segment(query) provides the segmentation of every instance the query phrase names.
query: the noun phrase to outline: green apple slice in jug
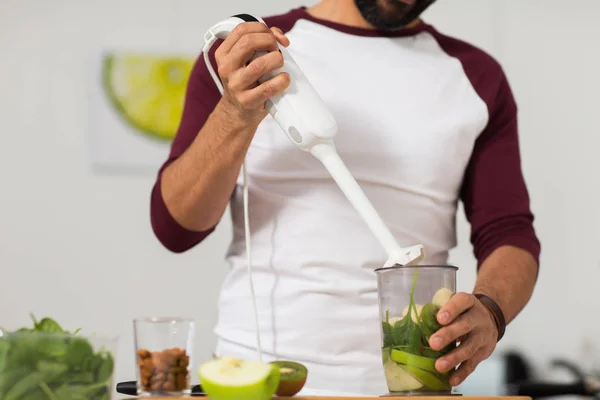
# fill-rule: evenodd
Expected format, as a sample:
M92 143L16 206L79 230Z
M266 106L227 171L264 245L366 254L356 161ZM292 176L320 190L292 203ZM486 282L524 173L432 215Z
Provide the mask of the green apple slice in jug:
M409 365L400 366L413 376L427 388L433 391L439 391L450 390L451 386L447 382L447 380L443 380L438 377L434 374Z
M200 366L199 371L199 378L203 389L207 396L213 400L266 400L271 399L278 387L280 379L280 371L276 366L259 362L245 360L229 357L225 357L207 361Z
M423 384L414 376L408 372L395 362L389 359L384 365L384 370L386 381L388 388L391 392L400 392L417 390L422 388Z

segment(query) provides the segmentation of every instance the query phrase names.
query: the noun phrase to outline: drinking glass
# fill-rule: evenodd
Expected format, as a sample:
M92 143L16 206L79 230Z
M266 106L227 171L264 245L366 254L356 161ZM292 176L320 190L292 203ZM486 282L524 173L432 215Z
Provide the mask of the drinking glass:
M195 324L192 319L177 317L150 317L134 319L135 351L138 395L152 395L183 396L191 394L190 376L192 365L193 344Z

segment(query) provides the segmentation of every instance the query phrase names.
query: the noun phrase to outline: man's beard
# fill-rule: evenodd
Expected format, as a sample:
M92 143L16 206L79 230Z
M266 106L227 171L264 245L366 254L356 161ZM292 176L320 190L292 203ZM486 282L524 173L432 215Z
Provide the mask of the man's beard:
M401 29L416 19L428 7L436 0L354 0L357 7L365 20L376 29L389 30Z

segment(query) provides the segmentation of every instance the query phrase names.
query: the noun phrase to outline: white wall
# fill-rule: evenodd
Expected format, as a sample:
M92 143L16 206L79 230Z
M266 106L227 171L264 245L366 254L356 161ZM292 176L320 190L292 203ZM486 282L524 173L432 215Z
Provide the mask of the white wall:
M198 53L205 28L222 17L241 12L269 15L303 3L296 0L248 1L236 0L213 2L185 0L54 0L1 0L0 5L0 119L2 126L0 153L0 325L12 328L29 323L28 312L52 316L69 327L121 336L117 380L134 379L131 318L141 315L191 315L197 320L196 363L208 358L212 352L216 297L227 266L222 260L230 236L228 215L207 242L185 255L172 255L161 248L151 233L148 214L149 192L155 176L104 176L91 173L86 146L88 59L102 44L124 48L169 49L174 52ZM598 178L592 176L600 167L596 152L600 144L600 118L595 112L596 94L600 89L600 56L598 48L600 5L597 0L579 0L573 10L565 10L563 0L441 0L427 14L427 19L443 30L483 47L503 62L520 105L522 154L543 247L542 270L534 300L511 327L501 347L518 346L540 365L555 355L580 357L583 337L596 338L600 328L596 315L600 302L595 295L600 277L597 249L600 239L596 226L600 225ZM470 290L475 278L474 263L468 238L468 227L461 214L457 223L461 240L450 261L460 265L459 289Z

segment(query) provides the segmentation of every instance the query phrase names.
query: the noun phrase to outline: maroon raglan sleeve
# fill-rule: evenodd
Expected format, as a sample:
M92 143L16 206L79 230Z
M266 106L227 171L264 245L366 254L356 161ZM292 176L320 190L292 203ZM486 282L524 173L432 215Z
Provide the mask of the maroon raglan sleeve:
M488 79L480 80L481 84L491 85L494 89L492 94L484 97L488 104L489 114L488 125L476 141L471 159L466 171L461 195L467 218L471 225L471 240L479 267L494 250L503 245L510 245L527 250L539 264L540 244L533 226L534 217L530 207L530 201L527 187L522 173L518 133L517 106L507 79L500 67L496 65L495 74L485 74Z
M188 230L180 225L172 216L166 206L161 191L161 184L162 174L166 167L182 155L194 140L221 97L220 92L211 77L204 61L204 57L202 54L196 61L189 78L182 118L175 137L171 146L169 157L160 169L151 193L150 210L151 224L155 235L165 248L174 252L181 253L195 246L214 231L214 227L209 230L201 232ZM216 42L212 49L211 55L211 63L216 71L216 63L214 57L214 51L221 42Z
M471 158L466 169L461 190L461 199L464 205L466 217L471 226L471 244L479 267L494 250L504 245L511 245L528 251L539 264L540 251L541 247L533 225L534 216L530 208L530 199L522 171L520 153L517 113L517 106L512 91L502 67L495 59L484 51L464 41L442 34L430 26L430 31L444 51L461 62L465 74L479 96L486 103L489 118L486 127L476 140Z
M179 253L186 251L199 243L214 231L215 227L203 232L191 231L180 226L171 215L166 206L161 193L161 184L162 174L166 167L183 154L192 143L220 99L221 95L210 74L205 63L203 54L201 54L194 66L189 79L182 118L167 161L161 167L151 193L150 210L151 224L155 235L158 239L168 250ZM285 34L292 28L302 13L301 9L294 9L288 13L262 18L269 27L279 27ZM210 54L211 65L217 71L217 64L215 58L215 51L223 41L218 39L212 47Z

